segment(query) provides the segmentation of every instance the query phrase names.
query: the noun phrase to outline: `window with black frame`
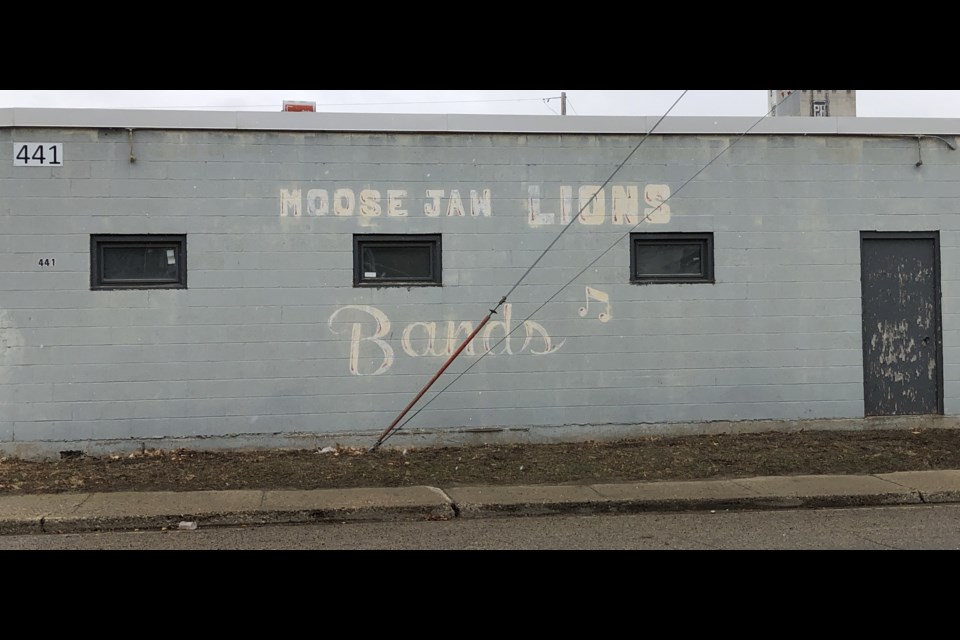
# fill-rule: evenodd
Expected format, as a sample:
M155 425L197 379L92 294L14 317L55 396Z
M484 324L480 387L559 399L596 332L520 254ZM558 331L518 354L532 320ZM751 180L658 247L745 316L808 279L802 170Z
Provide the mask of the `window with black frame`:
M643 284L654 283L714 283L713 233L632 233L631 238L631 282Z
M437 234L359 234L354 236L354 286L435 286L442 284L441 249L441 236Z
M100 234L91 236L91 289L138 289L187 288L186 235L134 235Z

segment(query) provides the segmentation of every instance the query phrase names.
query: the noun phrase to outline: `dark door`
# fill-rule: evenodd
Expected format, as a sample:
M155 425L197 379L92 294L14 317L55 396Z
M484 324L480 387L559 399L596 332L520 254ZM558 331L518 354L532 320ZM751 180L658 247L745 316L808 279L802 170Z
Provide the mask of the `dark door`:
M865 416L886 415L935 414L943 412L942 356L940 322L939 238L937 232L896 233L861 232L862 303Z

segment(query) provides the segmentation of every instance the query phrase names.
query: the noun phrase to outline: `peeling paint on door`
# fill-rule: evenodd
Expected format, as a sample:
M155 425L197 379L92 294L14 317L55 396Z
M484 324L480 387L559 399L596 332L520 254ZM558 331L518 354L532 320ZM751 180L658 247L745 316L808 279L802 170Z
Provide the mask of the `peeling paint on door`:
M885 234L865 232L862 236L862 288L865 415L938 414L941 410L942 383L940 377L939 291L936 234Z

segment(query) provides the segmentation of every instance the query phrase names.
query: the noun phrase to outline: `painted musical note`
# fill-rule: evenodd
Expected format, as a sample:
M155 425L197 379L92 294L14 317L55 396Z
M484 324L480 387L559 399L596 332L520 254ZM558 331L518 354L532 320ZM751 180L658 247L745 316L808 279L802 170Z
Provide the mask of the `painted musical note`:
M601 322L609 322L611 315L611 306L609 300L609 294L599 290L586 286L586 305L579 308L579 315L584 318L588 312L591 299L597 301L601 302L606 304L606 311L599 313L598 317Z

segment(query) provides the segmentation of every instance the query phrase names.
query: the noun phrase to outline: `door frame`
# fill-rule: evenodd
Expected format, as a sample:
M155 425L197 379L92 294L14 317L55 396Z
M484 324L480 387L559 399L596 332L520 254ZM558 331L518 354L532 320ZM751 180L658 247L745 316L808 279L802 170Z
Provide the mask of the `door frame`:
M944 385L942 324L940 235L938 231L874 231L860 231L861 300L861 343L863 364L862 369L863 376L864 416L869 417L866 412L867 378L868 365L867 358L867 350L864 342L866 338L865 328L863 324L865 299L863 293L863 289L865 278L865 267L863 257L863 249L865 241L881 239L896 240L909 239L924 239L933 240L934 248L934 296L936 329L935 336L935 351L937 362L937 378L936 382L937 398L937 415L944 415Z

